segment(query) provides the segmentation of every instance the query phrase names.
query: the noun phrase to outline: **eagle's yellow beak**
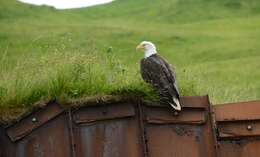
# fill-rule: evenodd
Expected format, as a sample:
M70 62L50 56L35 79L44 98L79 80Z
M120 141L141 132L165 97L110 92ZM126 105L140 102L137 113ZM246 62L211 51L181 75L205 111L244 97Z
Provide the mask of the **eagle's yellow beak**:
M143 50L144 49L144 45L143 44L139 44L136 48L136 52L138 50Z

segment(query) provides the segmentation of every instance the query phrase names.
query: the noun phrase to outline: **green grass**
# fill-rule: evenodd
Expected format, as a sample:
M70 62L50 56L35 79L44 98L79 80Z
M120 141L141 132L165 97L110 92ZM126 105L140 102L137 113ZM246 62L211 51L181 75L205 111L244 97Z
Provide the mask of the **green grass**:
M139 72L139 61L144 55L139 52L135 52L135 47L141 40L152 40L157 46L160 54L177 68L177 78L182 95L196 95L209 94L211 100L214 104L221 103L252 100L260 98L260 13L260 2L256 0L167 0L163 1L153 0L117 0L109 4L95 7L61 11L45 6L40 7L23 4L12 0L0 0L0 107L29 107L39 100L52 97L64 98L68 99L94 95L115 94L128 94L152 98L154 95L152 89L142 81Z

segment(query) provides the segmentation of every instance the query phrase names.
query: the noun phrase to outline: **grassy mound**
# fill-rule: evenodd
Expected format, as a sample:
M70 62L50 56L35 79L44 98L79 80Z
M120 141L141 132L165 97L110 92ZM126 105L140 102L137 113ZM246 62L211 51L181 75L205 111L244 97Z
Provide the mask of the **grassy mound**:
M143 57L143 53L135 52L135 46L142 40L151 40L157 45L160 54L176 66L178 82L182 95L193 95L209 93L212 103L221 103L235 101L242 101L260 98L260 61L260 47L259 43L260 37L260 2L256 0L219 0L215 1L203 0L169 0L165 1L151 0L141 0L137 1L127 0L117 0L109 4L88 8L60 11L50 7L25 5L12 0L0 0L0 107L29 107L36 102L42 99L56 97L66 99L105 94L127 94L151 98L155 96L151 88L142 81L139 72L139 60Z

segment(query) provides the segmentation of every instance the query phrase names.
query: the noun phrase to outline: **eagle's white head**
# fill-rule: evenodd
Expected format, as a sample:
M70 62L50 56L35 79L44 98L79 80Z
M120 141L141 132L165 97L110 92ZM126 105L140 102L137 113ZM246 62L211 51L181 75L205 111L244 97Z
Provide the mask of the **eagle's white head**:
M136 48L136 50L140 50L144 51L145 55L145 58L150 57L152 55L157 53L156 47L152 42L148 41L142 41Z

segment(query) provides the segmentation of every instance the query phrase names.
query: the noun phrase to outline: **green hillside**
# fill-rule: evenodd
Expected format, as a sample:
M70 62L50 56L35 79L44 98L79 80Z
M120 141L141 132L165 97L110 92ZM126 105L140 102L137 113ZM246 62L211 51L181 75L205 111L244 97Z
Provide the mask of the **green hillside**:
M139 72L139 60L143 57L142 53L134 51L136 46L142 40L152 40L157 46L160 54L177 68L177 78L182 95L194 95L209 94L213 104L258 99L260 98L260 13L260 0L254 0L140 0L136 1L130 0L117 0L109 4L88 8L68 10L58 10L45 6L35 6L19 3L13 0L0 0L0 106L5 107L9 106L26 107L42 99L53 97L68 99L86 96L109 94L128 94L151 98L155 96L150 87L142 81Z

